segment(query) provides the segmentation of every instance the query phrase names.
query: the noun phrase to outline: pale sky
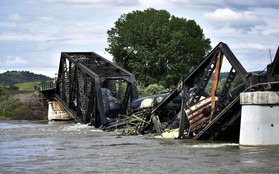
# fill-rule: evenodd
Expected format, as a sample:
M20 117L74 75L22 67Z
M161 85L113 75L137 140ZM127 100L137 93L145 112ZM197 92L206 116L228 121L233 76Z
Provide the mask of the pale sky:
M224 42L228 45L247 71L263 70L270 61L270 52L273 59L279 44L279 29L278 25L279 21L279 0L209 0L205 1L175 0L0 0L0 74L8 70L28 71L53 77L58 72L58 68L61 52L94 52L112 61L112 56L105 51L107 45L107 30L114 26L114 23L122 14L131 12L134 10L143 10L150 8L167 10L171 15L195 20L203 29L205 36L211 40L213 49L220 42Z

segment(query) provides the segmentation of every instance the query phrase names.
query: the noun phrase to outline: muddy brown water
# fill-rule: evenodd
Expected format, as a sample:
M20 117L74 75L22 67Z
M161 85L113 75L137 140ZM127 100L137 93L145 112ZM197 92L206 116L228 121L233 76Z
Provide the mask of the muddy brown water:
M248 147L239 146L237 143L211 142L190 143L183 140L165 139L155 139L148 136L120 136L115 132L105 132L88 126L75 123L36 121L0 121L0 173L122 173L138 173L142 174L147 173L155 174L162 173L265 173L279 173L279 146L270 146Z

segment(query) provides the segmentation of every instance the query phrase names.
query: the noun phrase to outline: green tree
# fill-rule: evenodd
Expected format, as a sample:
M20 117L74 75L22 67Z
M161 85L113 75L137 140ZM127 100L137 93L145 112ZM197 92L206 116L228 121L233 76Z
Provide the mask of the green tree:
M201 28L194 20L188 20L184 18L175 17L165 10L157 10L150 8L143 11L134 11L130 13L121 15L121 17L115 22L115 26L107 31L108 35L108 41L109 45L106 49L109 53L113 55L113 61L120 66L135 74L137 80L147 86L154 83L168 87L176 85L181 77L187 75L191 69L199 64L206 54L211 48L209 39L205 37Z

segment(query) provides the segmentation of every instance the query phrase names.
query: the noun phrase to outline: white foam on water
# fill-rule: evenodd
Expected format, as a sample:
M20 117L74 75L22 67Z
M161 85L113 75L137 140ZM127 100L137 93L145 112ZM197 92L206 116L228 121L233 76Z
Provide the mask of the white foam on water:
M237 143L206 143L204 144L203 143L199 144L192 145L189 147L196 148L216 148L230 146L239 146L239 144Z
M102 132L102 131L101 129L97 129L93 126L90 126L87 124L76 123L75 125L68 126L64 128L63 127L63 131L78 131L85 130L89 130L93 132Z

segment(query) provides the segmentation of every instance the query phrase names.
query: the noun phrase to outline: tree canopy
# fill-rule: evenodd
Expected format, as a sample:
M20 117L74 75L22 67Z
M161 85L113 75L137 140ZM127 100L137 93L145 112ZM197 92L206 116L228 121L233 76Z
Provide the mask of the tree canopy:
M115 22L115 26L107 31L108 35L108 41L109 45L106 49L109 53L113 55L113 62L131 72L135 75L137 80L146 85L156 83L167 87L176 85L181 77L187 75L191 69L198 65L204 57L207 52L211 49L210 43L210 39L205 38L202 28L193 20L188 20L184 18L175 17L165 10L158 10L151 8L141 11L133 11L127 14L122 14L120 18Z

